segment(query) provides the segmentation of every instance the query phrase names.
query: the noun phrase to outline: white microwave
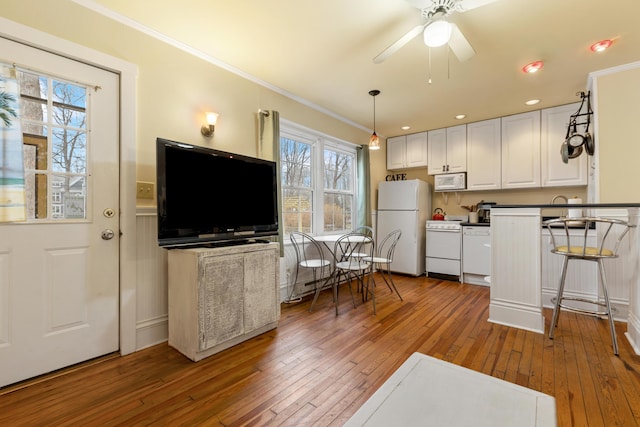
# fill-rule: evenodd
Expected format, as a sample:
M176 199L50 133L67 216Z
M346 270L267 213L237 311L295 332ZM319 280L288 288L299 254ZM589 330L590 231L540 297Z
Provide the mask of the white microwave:
M466 173L454 173L452 174L444 174L434 175L434 191L449 191L466 190Z

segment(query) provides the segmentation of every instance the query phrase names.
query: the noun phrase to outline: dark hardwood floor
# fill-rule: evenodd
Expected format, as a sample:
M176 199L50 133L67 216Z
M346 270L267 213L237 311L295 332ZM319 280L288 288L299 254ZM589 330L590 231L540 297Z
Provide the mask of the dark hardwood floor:
M640 356L635 355L624 336L626 324L618 323L620 357L613 355L606 321L571 313L562 313L555 341L543 335L488 323L489 288L424 278L413 278L396 275L396 282L404 299L403 303L378 280L377 315L373 315L371 302L352 307L346 287L340 291L340 316L335 316L330 292L323 292L313 313L308 313L309 299L296 304L283 304L281 320L277 329L196 363L190 361L165 343L122 357L110 356L21 384L0 389L0 426L64 425L83 426L147 425L270 426L341 426L413 352L421 352L514 383L555 396L559 426L637 426L640 422ZM550 312L545 310L548 328Z

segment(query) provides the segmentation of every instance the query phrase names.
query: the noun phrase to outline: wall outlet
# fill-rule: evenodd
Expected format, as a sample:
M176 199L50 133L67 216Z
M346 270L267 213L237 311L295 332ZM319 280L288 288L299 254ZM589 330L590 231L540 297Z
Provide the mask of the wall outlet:
M139 199L154 199L155 190L154 189L154 183L148 182L144 182L136 181L136 197Z

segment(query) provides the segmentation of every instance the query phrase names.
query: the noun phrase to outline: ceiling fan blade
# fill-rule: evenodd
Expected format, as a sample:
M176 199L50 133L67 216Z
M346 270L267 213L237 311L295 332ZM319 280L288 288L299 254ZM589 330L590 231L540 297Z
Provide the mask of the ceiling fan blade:
M418 35L422 33L427 24L419 25L415 27L408 32L395 42L388 47L383 51L372 59L375 64L381 63L385 60L391 55L397 51Z
M451 23L452 30L451 35L449 42L449 46L453 52L460 62L467 61L475 55L475 51L460 30L457 25Z
M457 5L457 9L461 12L463 12L477 8L494 2L497 0L461 0Z

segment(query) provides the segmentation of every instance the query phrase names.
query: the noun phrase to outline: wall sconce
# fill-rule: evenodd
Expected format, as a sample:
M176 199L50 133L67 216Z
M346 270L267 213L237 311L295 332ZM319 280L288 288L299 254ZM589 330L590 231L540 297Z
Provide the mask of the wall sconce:
M207 124L202 126L201 129L201 133L206 137L212 137L214 133L215 129L215 125L217 121L218 115L218 113L212 112L207 112L206 115Z

